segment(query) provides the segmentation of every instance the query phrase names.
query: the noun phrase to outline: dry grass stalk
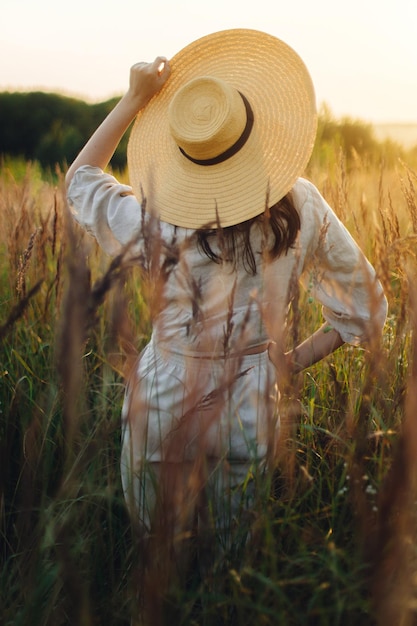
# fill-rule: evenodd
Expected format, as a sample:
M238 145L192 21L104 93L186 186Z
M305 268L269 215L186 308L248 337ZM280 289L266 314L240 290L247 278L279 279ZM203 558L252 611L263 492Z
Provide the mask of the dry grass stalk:
M13 308L9 314L7 319L0 327L0 340L4 339L6 335L10 332L15 324L24 314L24 313L32 299L39 291L44 281L41 279L32 287L27 294L25 294Z
M416 569L415 547L417 539L417 377L417 301L414 290L411 296L411 312L413 328L412 362L409 373L404 418L391 466L379 495L376 533L371 560L373 584L373 597L378 626L390 626L395 623L401 626L410 626L416 623L416 607L417 591L415 579Z

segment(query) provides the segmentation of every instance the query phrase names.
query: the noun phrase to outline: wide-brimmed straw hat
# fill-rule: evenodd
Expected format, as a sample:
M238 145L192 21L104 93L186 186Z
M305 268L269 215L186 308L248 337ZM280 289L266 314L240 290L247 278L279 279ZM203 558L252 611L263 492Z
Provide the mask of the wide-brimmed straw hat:
M214 33L195 41L180 51L170 62L172 73L164 87L137 116L128 144L128 164L130 180L135 195L140 199L145 196L147 209L168 223L195 229L220 225L225 227L237 224L262 213L267 205L272 206L288 193L308 163L315 140L317 120L314 90L310 76L303 62L295 51L284 42L266 33L248 29L234 29Z

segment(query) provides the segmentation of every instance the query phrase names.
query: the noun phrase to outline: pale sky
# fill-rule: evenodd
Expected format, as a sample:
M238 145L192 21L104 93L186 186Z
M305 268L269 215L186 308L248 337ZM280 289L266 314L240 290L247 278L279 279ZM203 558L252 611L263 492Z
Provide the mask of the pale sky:
M416 24L417 12L415 0L224 0L98 0L72 0L66 3L55 0L3 0L0 10L0 91L31 90L39 89L71 95L90 101L100 101L122 93L126 89L130 66L138 61L150 61L160 54L169 58L193 40L214 31L241 27L262 30L280 38L295 49L307 65L315 85L318 106L326 102L335 117L348 116L370 122L402 122L417 123L417 45Z

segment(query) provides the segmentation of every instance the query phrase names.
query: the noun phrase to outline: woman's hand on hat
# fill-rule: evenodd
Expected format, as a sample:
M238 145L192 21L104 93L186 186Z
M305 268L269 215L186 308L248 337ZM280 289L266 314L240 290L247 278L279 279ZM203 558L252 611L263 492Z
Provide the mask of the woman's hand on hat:
M138 63L131 67L129 89L93 134L69 168L66 175L66 184L69 186L74 174L78 168L84 165L94 166L103 169L107 166L118 144L129 125L136 115L163 86L169 77L171 72L168 60L164 57L158 57L151 63Z
M164 57L158 56L152 63L141 62L137 63L131 67L130 74L130 80L129 89L126 95L134 100L138 111L145 106L156 93L158 93L170 76L171 70L168 60Z

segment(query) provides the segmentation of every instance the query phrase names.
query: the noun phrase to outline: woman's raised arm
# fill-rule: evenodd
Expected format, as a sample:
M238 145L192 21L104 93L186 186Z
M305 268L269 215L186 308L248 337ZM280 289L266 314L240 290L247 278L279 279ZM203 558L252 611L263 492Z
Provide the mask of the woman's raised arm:
M170 75L170 67L166 57L158 57L151 63L138 63L132 66L130 73L129 89L97 129L68 169L65 180L68 187L76 170L83 165L97 166L103 169L107 166L123 135L136 115L163 86Z

